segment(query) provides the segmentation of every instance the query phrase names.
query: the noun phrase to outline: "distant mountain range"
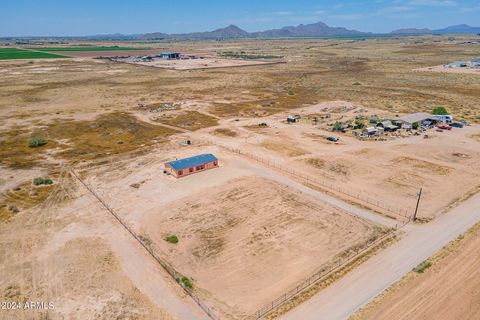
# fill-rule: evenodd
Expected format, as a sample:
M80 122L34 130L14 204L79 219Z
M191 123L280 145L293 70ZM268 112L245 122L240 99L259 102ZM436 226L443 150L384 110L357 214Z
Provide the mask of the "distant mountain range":
M406 35L414 35L437 34L480 34L480 27L473 27L465 24L456 25L447 27L442 29L433 30L427 29L418 29L414 28L400 29L392 31L391 34Z
M76 39L101 40L161 40L165 39L170 40L199 40L210 39L214 40L258 38L282 38L321 37L363 36L408 35L443 34L480 34L480 27L474 27L464 24L458 25L436 30L409 28L395 30L388 34L376 34L354 30L350 30L342 27L331 27L322 22L308 24L301 24L297 26L288 26L278 29L254 32L248 32L234 25L229 26L211 31L175 34L168 34L160 32L141 34L133 34L129 35L119 34L97 35L77 37L7 37L10 38L60 38L65 39L69 38Z
M234 25L230 25L226 27L207 32L199 32L179 34L167 34L158 32L154 33L148 33L140 36L139 38L151 40L152 39L229 39L252 38L281 38L304 37L346 36L361 35L366 35L371 34L349 29L338 27L331 27L319 21L318 23L308 24L307 25L301 24L297 26L289 26L279 29L275 29L250 33Z

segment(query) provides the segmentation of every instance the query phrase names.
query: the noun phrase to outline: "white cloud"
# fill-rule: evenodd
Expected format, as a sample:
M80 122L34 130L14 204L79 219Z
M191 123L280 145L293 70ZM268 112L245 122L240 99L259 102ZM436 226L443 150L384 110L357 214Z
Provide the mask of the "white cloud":
M396 13L409 12L413 10L413 8L408 6L392 6L390 7L386 7L378 10L377 13L381 14L392 13Z
M421 6L427 6L446 7L451 7L458 6L458 2L451 0L411 0L407 2L408 5Z

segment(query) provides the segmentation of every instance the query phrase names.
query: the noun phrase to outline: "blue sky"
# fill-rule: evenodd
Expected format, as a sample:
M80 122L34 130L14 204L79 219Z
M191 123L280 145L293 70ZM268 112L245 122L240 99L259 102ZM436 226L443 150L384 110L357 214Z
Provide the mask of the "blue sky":
M276 0L243 1L213 0L196 1L190 0L169 1L156 0L38 0L1 0L0 36L57 35L84 35L114 33L122 33L127 34L153 32L177 33L196 31L206 31L234 24L248 31L256 31L303 23L324 22L332 26L341 26L362 31L379 32L388 32L398 28L410 27L425 28L440 28L451 25L464 23L480 27L480 0L384 0L362 1Z

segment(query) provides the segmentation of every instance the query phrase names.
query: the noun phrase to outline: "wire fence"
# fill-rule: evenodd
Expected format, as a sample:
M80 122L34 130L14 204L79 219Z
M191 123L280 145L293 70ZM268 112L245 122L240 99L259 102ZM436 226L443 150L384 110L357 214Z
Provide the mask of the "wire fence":
M344 267L349 263L352 262L367 251L376 246L395 234L396 228L387 233L376 239L368 240L362 245L356 247L354 254L344 258L341 258L334 262L324 266L317 272L308 278L299 283L297 286L280 296L251 315L244 320L258 320L270 313L282 305L300 294L310 287L338 271Z
M183 275L175 270L167 261L162 258L151 248L150 244L146 243L145 238L133 231L133 229L126 224L115 211L115 210L108 205L87 183L83 181L76 171L72 167L71 171L72 175L99 201L102 205L137 241L160 265L181 287L197 304L208 316L211 320L220 320L220 318L210 307L179 280Z
M281 165L272 161L227 145L220 144L213 140L206 140L210 143L234 153L240 154L263 164L274 169L282 171L294 176L302 179L312 184L321 186L325 189L335 192L360 201L374 207L403 218L410 220L414 208L397 207L388 202L381 201L376 198L368 196L359 192L353 191L335 184L325 179L319 179L298 171L286 166Z

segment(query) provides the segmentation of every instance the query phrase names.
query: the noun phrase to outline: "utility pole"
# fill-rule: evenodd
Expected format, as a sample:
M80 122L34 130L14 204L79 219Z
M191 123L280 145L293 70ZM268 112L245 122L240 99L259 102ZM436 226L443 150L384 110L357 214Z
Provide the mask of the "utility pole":
M422 193L422 189L424 188L421 188L419 192L415 195L417 195L417 202L415 211L413 217L413 221L416 221L416 218L417 214L420 201Z

